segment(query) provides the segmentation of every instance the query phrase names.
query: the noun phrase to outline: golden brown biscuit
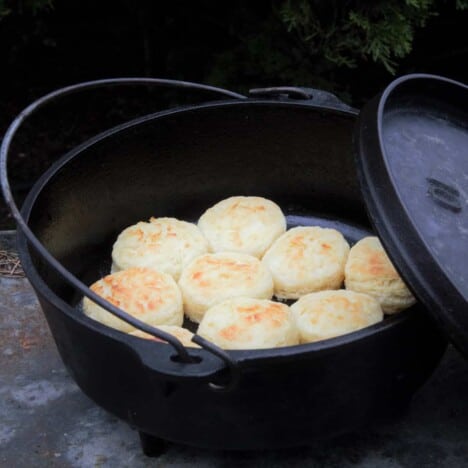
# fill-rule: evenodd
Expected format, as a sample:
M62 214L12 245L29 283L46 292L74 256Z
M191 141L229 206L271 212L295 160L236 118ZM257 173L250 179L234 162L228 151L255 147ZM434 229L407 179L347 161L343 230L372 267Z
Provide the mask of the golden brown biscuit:
M245 254L229 252L225 253L206 254L196 258L183 270L179 283L183 297L185 314L193 321L200 322L206 310L212 306L226 299L242 296L265 299L271 299L273 292L273 281L270 273L266 267L255 257Z
M261 258L273 241L286 231L286 220L280 208L274 202L261 197L247 196L235 196L224 200L211 207L200 217L198 225L210 244L211 250L215 252L228 251L244 253Z
M113 247L112 255L113 263L111 272L114 272L134 267L142 267L151 268L161 272L170 274L177 281L180 276L182 268L194 258L209 251L208 243L196 225L173 218L151 218L149 222L140 222L125 229L118 237Z
M346 289L371 295L379 301L383 311L387 314L394 314L414 304L416 300L408 289L391 262L377 237L366 237L357 242L351 249L345 269L345 281Z
M194 334L187 329L178 326L168 325L160 325L155 328L157 328L176 337L184 346L189 347L200 347L191 340ZM144 332L140 330L135 330L137 331L130 332L131 335L150 340L159 341L165 342L164 341L154 336Z
M299 343L298 331L288 306L272 301L240 297L221 302L208 310L205 314L196 333L224 349L256 349L271 348L295 345Z
M374 324L383 319L383 313L377 300L365 294L342 290L324 291L309 294L301 298L291 306L291 311L294 317L300 336L301 343L308 343L326 339L352 332Z
M139 320L154 326L163 325L182 325L183 319L183 305L180 290L171 276L148 268L132 268L109 275L94 283L90 289L111 303ZM136 331L135 327L121 320L85 297L83 301L83 312L91 318L113 328L126 332Z
M276 240L264 256L262 262L270 269L274 280L275 294L278 298L295 299L312 292L323 290L340 288L344 278L344 268L349 251L349 246L342 234L333 229L317 227L296 227L288 231Z

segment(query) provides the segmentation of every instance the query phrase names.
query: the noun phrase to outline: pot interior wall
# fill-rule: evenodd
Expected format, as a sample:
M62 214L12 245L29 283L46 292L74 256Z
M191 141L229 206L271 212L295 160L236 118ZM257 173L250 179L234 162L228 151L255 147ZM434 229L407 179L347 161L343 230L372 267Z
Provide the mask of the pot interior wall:
M33 190L27 202L31 205L30 225L45 247L73 273L88 283L107 273L112 243L122 228L151 216L173 216L194 221L213 203L232 195L258 195L270 198L279 204L286 214L293 216L324 216L350 225L367 223L352 157L352 135L355 117L351 114L290 104L256 103L219 104L176 112L163 116L146 118L81 150L73 157L65 156L66 163L52 171L50 179L42 189ZM63 299L73 302L73 292L34 254L33 261L43 279Z

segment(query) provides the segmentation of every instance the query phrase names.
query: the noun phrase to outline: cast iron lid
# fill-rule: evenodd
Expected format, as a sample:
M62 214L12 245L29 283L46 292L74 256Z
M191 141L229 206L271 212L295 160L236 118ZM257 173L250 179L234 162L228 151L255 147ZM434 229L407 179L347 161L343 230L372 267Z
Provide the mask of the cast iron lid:
M389 255L404 279L417 297L427 308L454 344L468 358L468 86L442 77L427 75L407 75L396 80L364 107L358 119L355 137L356 158L361 187L371 220Z

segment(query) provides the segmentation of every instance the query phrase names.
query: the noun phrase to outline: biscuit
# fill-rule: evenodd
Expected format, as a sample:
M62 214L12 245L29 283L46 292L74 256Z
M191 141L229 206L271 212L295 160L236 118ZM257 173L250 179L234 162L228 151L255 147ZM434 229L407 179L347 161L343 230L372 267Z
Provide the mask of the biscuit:
M258 349L271 348L295 345L299 343L299 335L289 307L283 304L267 300L240 297L221 302L208 310L205 314L196 333L224 349Z
M308 343L326 339L352 332L374 324L383 320L383 313L377 300L368 295L344 290L314 292L304 296L291 306L291 311L295 320L300 336L300 343Z
M182 325L183 319L183 305L180 290L172 277L164 273L160 273L148 268L132 268L108 275L95 283L89 288L94 292L106 300L139 320L154 326L163 325ZM124 332L130 332L137 329L133 326L123 321L85 297L83 301L83 311L87 316L108 326Z
M199 219L198 226L207 239L213 252L227 251L245 253L260 258L274 241L278 237L286 231L286 220L280 208L273 202L265 198L250 196L236 196L225 199L207 210Z
M349 246L342 234L333 229L317 227L296 227L288 231L275 241L265 254L262 261L270 270L274 279L275 296L284 299L296 299L306 294L322 290L341 288L344 277L344 269L349 250Z
M206 310L216 304L226 299L242 296L263 299L270 299L273 294L273 281L270 273L266 267L255 257L245 254L229 252L206 254L193 260L183 271L179 283L183 298L185 314L193 321L200 322Z
M179 279L182 268L194 258L209 251L208 242L195 224L171 218L151 218L149 222L140 222L125 229L118 237L113 247L112 256L113 263L111 272L114 272L134 267L142 267L151 268L161 272L170 274L176 281Z
M371 295L378 300L385 314L394 314L414 304L416 300L400 277L387 255L377 237L366 237L357 242L351 249L345 268L345 283L346 289Z
M200 347L191 340L194 334L187 329L178 326L168 325L160 325L155 328L157 328L176 337L184 346L189 347ZM158 338L150 334L144 332L140 330L135 330L137 331L130 332L130 335L145 339L164 342L164 340Z

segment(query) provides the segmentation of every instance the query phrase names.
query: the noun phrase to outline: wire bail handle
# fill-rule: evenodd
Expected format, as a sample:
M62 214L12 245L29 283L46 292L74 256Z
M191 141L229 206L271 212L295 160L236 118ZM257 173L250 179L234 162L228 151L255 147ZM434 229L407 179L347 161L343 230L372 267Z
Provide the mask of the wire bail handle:
M8 158L12 142L16 134L25 121L39 110L57 99L82 91L107 87L135 85L148 85L209 92L229 98L244 100L248 98L240 94L211 86L182 81L152 78L112 78L81 83L69 86L52 92L38 99L28 106L16 117L7 130L0 149L0 181L3 195L18 228L25 236L32 247L62 278L77 290L104 309L120 319L153 336L169 343L176 350L179 362L192 363L197 362L191 356L185 346L174 336L139 320L104 299L95 293L62 265L44 246L30 229L14 200L8 176ZM199 344L202 348L215 355L226 364L231 373L231 378L229 383L223 386L210 383L210 388L218 391L231 389L238 382L239 376L237 364L230 355L215 345L196 335L193 341Z

